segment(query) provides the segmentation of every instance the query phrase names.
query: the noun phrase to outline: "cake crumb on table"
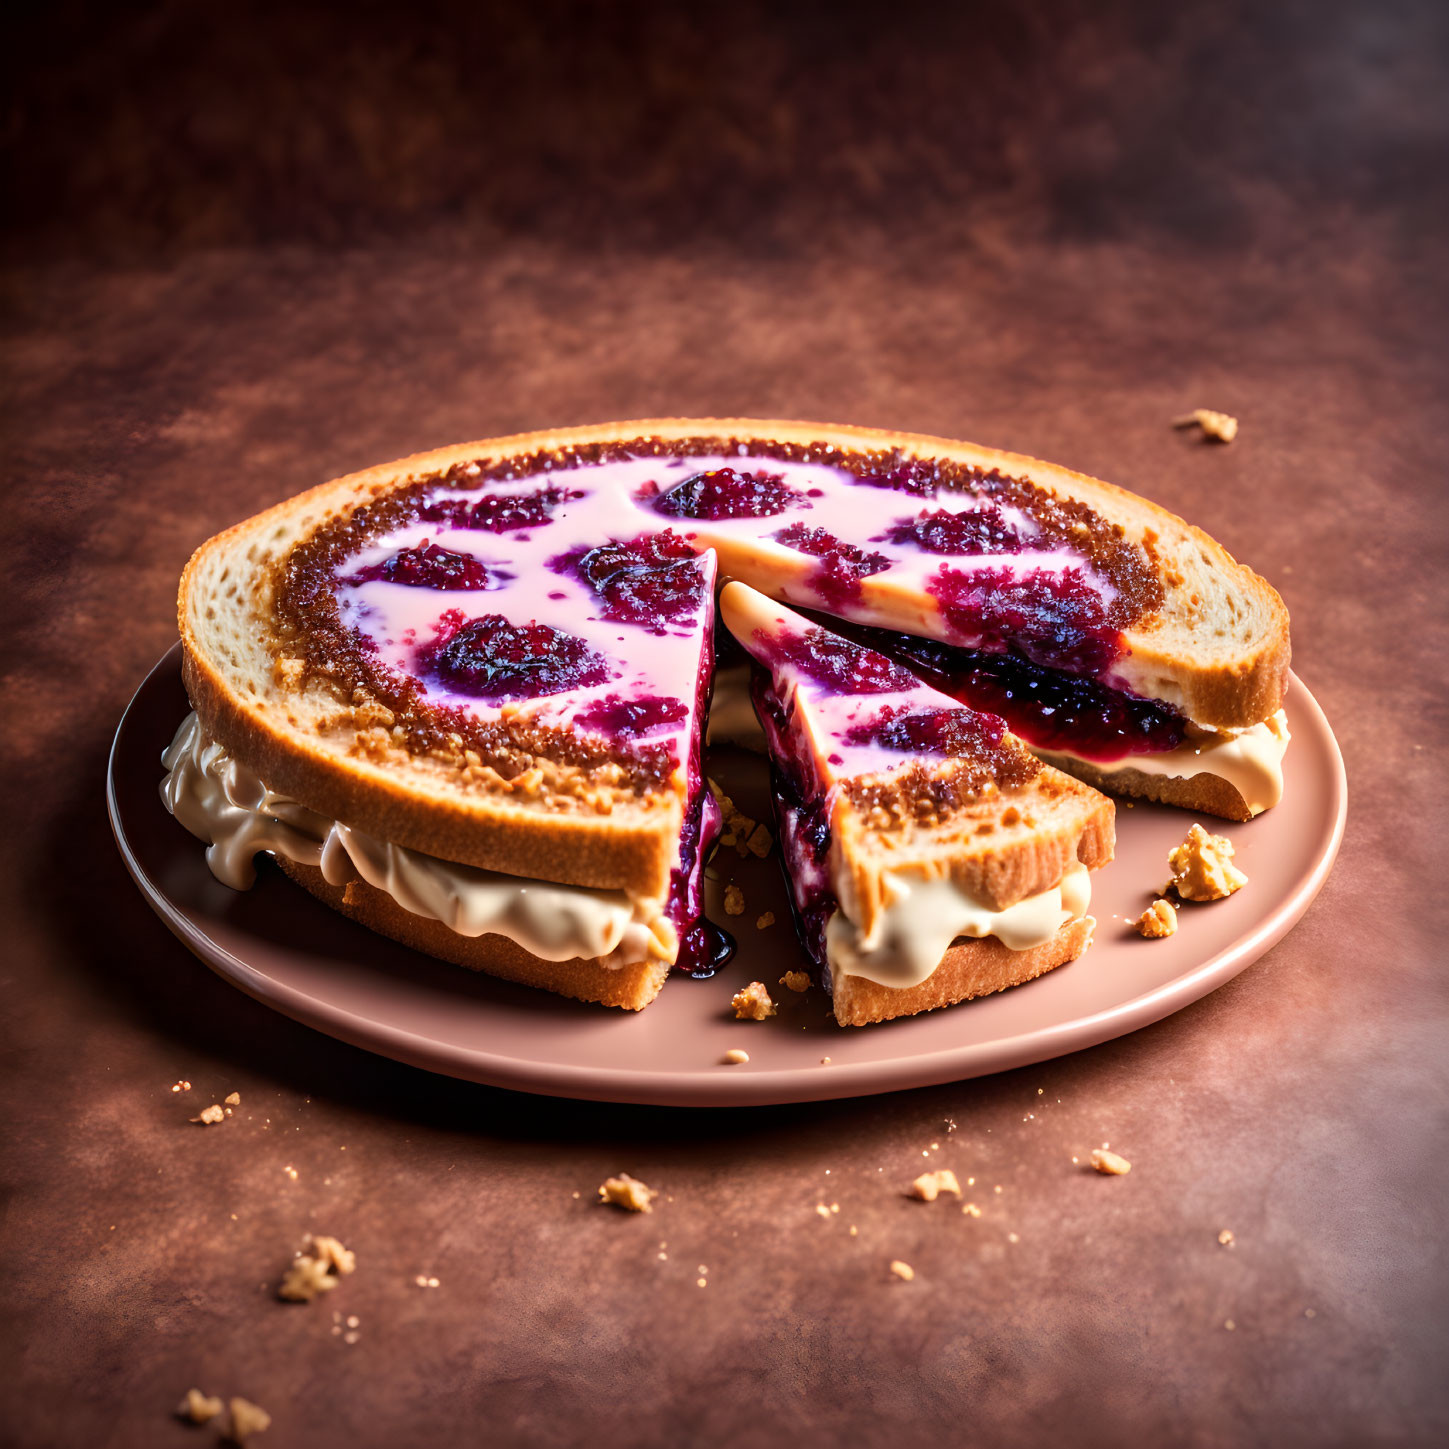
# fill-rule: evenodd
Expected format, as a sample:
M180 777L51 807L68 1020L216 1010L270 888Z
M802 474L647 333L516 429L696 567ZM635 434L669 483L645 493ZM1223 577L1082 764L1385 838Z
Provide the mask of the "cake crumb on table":
M188 1119L193 1123L203 1125L213 1125L224 1121L226 1114L224 1108L219 1104L212 1104L202 1110L198 1116Z
M1247 883L1247 876L1231 863L1236 849L1226 837L1211 834L1195 822L1182 844L1170 851L1168 860L1172 875L1169 885L1183 899L1196 902L1214 901L1230 895Z
M779 978L779 984L796 993L802 993L808 990L810 985L810 978L807 972L792 969Z
M206 1423L221 1413L224 1407L221 1398L205 1395L199 1389L192 1387L176 1408L176 1416L195 1424Z
M890 1272L898 1278L904 1281L912 1281L915 1276L915 1272L911 1265L901 1260L892 1260L889 1266Z
M773 911L767 911L759 916L756 921L756 928L762 930L766 929L774 925L776 919Z
M776 1014L777 1008L764 984L758 981L753 981L733 995L731 1003L736 1018L742 1020L751 1020L760 1021Z
M722 1060L724 1064L737 1065L748 1063L750 1059L747 1052L738 1048L727 1050Z
M1149 939L1159 939L1169 937L1175 933L1178 925L1176 912L1167 900L1160 898L1152 903L1134 923L1134 927L1140 936Z
M241 1105L241 1097L239 1092L233 1091L223 1099L225 1105L235 1107Z
M1207 438L1218 442L1229 443L1236 437L1239 426L1238 419L1221 411L1199 408L1174 420L1173 427L1178 429L1195 426L1199 427Z
M707 784L720 809L722 817L722 829L718 844L734 849L741 858L750 853L762 859L768 855L773 845L773 837L768 827L743 813L712 778Z
M625 1172L606 1180L598 1189L598 1201L619 1207L631 1212L652 1212L652 1201L659 1193Z
M1131 1171L1131 1163L1118 1154L1101 1148L1091 1151L1090 1162L1092 1168L1099 1173L1106 1175L1125 1175Z
M277 1291L280 1298L293 1302L310 1302L320 1293L331 1291L340 1279L354 1271L356 1264L355 1254L346 1248L334 1237L313 1234L288 1269Z
M1235 1236L1231 1229L1224 1228L1218 1233L1217 1240L1220 1245L1227 1247L1231 1247L1235 1241Z
M955 1173L949 1169L941 1169L935 1171L921 1174L913 1182L908 1196L926 1202L933 1202L943 1193L953 1194L959 1198L961 1194L961 1188Z
M182 1079L173 1084L170 1090L173 1094L192 1090L190 1081Z
M742 915L744 911L744 898L742 890L736 884L731 884L726 887L724 895L724 908L727 915L734 916Z
M230 1419L226 1438L239 1445L244 1444L249 1436L265 1432L271 1424L271 1417L263 1408L241 1397L233 1397L230 1401Z

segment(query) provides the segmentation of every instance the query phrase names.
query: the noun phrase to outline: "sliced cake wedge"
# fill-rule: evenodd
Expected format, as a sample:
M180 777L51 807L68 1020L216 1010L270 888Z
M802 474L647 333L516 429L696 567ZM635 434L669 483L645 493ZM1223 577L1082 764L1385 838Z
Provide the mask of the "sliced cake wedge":
M1097 791L1034 758L996 716L973 710L925 685L902 665L825 629L740 582L730 582L720 597L721 618L755 661L752 693L771 756L778 833L799 932L842 1025L863 1025L945 1006L1023 982L1080 956L1091 939L1089 872L1111 861L1114 841L1114 805Z

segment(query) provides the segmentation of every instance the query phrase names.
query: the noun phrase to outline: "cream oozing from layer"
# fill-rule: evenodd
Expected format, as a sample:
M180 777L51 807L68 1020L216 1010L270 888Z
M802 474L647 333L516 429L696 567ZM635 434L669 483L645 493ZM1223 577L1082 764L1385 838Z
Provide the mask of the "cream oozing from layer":
M1087 760L1066 751L1033 750L1044 760L1069 766L1078 760L1106 777L1129 770L1170 778L1189 778L1206 773L1226 780L1242 797L1252 816L1279 803L1283 792L1282 762L1291 737L1285 712L1281 709L1267 720L1242 731L1203 732L1173 750L1131 755L1112 761Z
M439 921L463 937L500 934L544 961L607 958L605 965L620 966L653 957L672 959L677 949L676 932L658 900L631 900L626 893L526 879L441 860L358 831L270 791L254 773L206 735L194 712L184 721L161 759L168 772L160 786L165 806L189 832L208 843L207 862L216 878L233 889L248 889L255 881L254 856L264 851L320 870L329 884L340 887L359 879L382 891L413 915Z
M948 879L929 880L913 874L887 872L882 878L890 898L867 936L839 909L826 925L826 955L832 972L865 978L888 988L903 989L919 985L931 976L956 938L994 936L1012 951L1027 950L1048 943L1065 925L1087 913L1091 891L1089 871L1078 862L1068 869L1058 885L999 910L992 910Z

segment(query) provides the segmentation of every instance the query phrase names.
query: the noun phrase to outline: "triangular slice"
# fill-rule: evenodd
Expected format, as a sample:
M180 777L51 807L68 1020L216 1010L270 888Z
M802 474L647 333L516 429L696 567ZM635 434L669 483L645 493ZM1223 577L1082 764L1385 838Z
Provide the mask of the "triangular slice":
M1088 872L1111 861L1114 841L1114 805L1095 790L1036 760L995 716L974 711L927 687L901 665L813 624L742 583L732 581L721 594L721 617L756 662L752 695L770 746L779 838L802 943L816 965L841 1025L860 1025L940 1007L1018 984L1082 955L1091 937Z

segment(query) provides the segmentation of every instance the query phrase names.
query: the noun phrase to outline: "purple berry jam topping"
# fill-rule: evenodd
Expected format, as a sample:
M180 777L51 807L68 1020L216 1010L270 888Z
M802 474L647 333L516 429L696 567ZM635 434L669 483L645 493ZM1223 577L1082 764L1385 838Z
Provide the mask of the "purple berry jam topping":
M914 688L918 682L908 670L879 654L816 626L804 632L779 638L757 633L756 637L776 659L787 662L808 678L841 694L873 694L898 692Z
M651 696L629 699L612 693L575 717L575 724L583 728L619 738L629 738L650 733L670 725L682 722L688 713L685 705L678 699Z
M989 503L978 508L958 513L942 510L921 513L917 518L900 520L887 532L886 539L897 544L912 544L926 552L949 556L1007 554L1019 551L1028 544L1011 526L998 505Z
M749 473L723 468L694 475L657 496L652 502L653 511L666 516L711 521L772 516L781 513L802 500L801 495L778 475L765 472Z
M509 495L489 495L474 499L450 496L435 499L424 504L416 515L423 521L440 523L452 529L483 531L498 534L541 526L550 522L553 512L564 503L584 497L582 492L550 484L529 493Z
M1000 745L1006 730L1005 721L997 715L981 713L969 708L899 708L887 706L873 721L852 728L844 737L849 744L874 745L913 754L929 754L975 759L988 755Z
M356 585L378 580L414 587L444 590L485 589L491 580L502 580L511 577L495 569L492 573L484 562L468 554L455 552L424 540L421 544L403 550L340 581L346 584Z
M1034 570L1018 577L1010 569L987 569L968 572L943 566L927 585L927 591L937 599L943 619L970 645L1001 653L1011 647L1037 664L1093 675L1105 671L1120 652L1120 634L1110 620L1101 594L1078 567L1062 571Z
M737 947L734 937L704 917L699 917L682 935L675 969L684 972L697 979L706 979L716 974L733 956Z
M1090 759L1107 761L1138 753L1166 751L1178 747L1185 738L1185 719L1167 704L1110 688L1097 681L1041 667L1015 655L981 653L906 635L881 633L881 645L907 661L929 683L974 708L1003 716L1013 732L1037 748L1065 750Z
M424 668L453 692L497 703L539 697L602 683L612 674L607 661L576 636L542 624L515 625L501 615L491 614L464 622L459 611L452 611L440 621L438 640L420 653Z
M890 567L892 560L881 553L868 552L841 540L823 528L812 528L797 522L777 532L774 538L791 549L816 558L820 561L810 576L810 583L824 601L837 606L860 594L860 580L879 573Z
M859 486L891 490L925 498L934 498L941 487L940 468L938 464L925 460L912 460L899 467L882 473L858 475L851 480Z
M677 535L667 530L657 535L642 535L630 542L613 542L590 549L580 549L548 560L552 571L573 575L589 586L601 601L604 618L637 625L662 634L666 624L688 622L696 616L704 603L704 583L693 547Z

